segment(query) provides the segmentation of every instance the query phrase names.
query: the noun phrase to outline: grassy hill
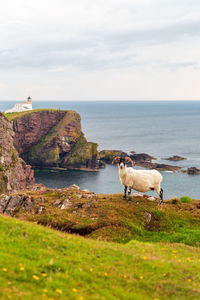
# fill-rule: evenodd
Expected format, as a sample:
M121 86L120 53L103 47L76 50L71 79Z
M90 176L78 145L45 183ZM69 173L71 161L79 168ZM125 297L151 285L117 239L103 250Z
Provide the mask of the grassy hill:
M3 113L6 118L10 121L14 120L12 119L20 118L26 115L36 113L42 111L59 111L61 110L55 109L35 109L33 110L26 111L11 113ZM66 111L66 112L69 110L62 110L62 111Z
M200 299L200 248L179 244L142 242L134 240L125 245L117 243L97 241L56 231L42 226L21 221L14 218L0 216L0 227L0 299L139 299Z
M130 205L122 199L122 194L104 195L99 195L73 187L59 190L47 189L41 186L38 191L29 190L9 195L13 198L23 196L24 202L11 212L15 218L0 215L0 299L127 299L158 299L200 299L200 217L199 200L191 203L183 203L179 200L165 202L164 208L159 208L156 201L151 201L147 198L135 197ZM32 203L28 209L23 205ZM62 205L67 204L66 208L61 209ZM79 235L70 234L65 232L78 233ZM66 232L59 231L48 227L59 229Z
M122 199L122 194L110 194L112 195L97 194L87 191L82 191L74 186L57 190L38 186L39 189L35 191L29 190L11 194L11 198L10 203L13 203L17 197L22 197L21 206L17 205L11 214L15 217L37 223L67 232L79 234L88 238L121 243L126 243L134 239L142 241L161 242L181 242L193 246L200 246L200 201L198 200L183 204L180 200L166 201L161 209L158 205L158 201L150 201L147 196L143 197L133 197L131 204ZM9 213L9 204L6 209L5 213Z

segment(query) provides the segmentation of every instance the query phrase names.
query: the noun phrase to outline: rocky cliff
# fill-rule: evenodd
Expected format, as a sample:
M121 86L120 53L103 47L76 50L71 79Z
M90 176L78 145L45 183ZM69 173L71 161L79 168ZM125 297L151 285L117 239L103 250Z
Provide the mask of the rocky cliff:
M19 156L16 150L13 145L14 137L14 133L11 125L9 121L4 117L2 113L0 113L0 193L15 189L21 189L26 188L27 185L34 183L34 176L33 171L30 166L26 165L26 164Z
M80 115L74 111L48 110L34 110L29 112L23 113L11 114L7 116L11 121L13 129L15 133L14 144L20 155L25 161L33 166L55 168L95 170L99 168L99 161L98 157L97 144L88 142L87 141L81 129Z

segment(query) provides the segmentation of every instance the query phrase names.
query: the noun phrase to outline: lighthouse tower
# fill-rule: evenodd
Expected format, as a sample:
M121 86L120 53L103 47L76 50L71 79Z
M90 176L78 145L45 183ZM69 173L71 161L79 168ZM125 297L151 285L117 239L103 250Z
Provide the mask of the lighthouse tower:
M27 98L27 104L31 104L32 106L32 100L30 96Z
M6 113L21 112L25 111L32 110L32 100L30 96L27 98L27 102L25 103L16 103L12 109L9 109L4 112Z

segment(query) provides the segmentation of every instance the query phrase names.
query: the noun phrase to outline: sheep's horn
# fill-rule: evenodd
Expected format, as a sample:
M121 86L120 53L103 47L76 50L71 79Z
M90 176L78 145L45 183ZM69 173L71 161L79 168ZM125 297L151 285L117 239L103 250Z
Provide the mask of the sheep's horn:
M131 158L129 157L125 157L126 161L130 162L132 165L133 167L134 164Z
M115 161L121 159L119 158L121 157L117 156L113 159L112 164L116 163L115 162Z

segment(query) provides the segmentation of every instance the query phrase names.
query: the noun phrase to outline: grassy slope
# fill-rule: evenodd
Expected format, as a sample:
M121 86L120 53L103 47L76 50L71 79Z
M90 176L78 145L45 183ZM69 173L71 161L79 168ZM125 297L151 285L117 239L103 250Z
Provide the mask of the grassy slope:
M22 209L16 212L15 216L21 219L31 221L36 221L41 224L65 231L77 233L95 239L122 243L126 243L134 239L142 241L161 242L181 242L193 246L200 246L200 201L198 200L191 203L182 203L179 201L175 204L166 201L162 209L158 207L157 201L150 201L146 198L133 197L130 204L122 199L122 194L102 195L88 194L84 191L78 190L72 188L56 190L43 188L45 190L37 191L27 191L27 196L30 196L34 202L34 207L31 211L27 212ZM53 205L56 200L64 201L65 199L69 199L71 203L70 207L63 210ZM147 213L151 214L151 219L150 223L146 223L145 216ZM42 205L45 210L40 214L37 212Z
M21 112L11 113L6 113L8 114L3 113L9 121L13 120L14 119L20 118L25 115L34 113L40 111L58 111L58 109L35 109L33 110ZM67 110L61 110L64 111L69 111Z
M114 243L102 242L62 233L34 224L23 222L13 218L0 216L0 286L0 299L140 299L200 299L200 249L182 244L173 244L149 243L133 241L126 245ZM41 276L46 273L46 277Z

